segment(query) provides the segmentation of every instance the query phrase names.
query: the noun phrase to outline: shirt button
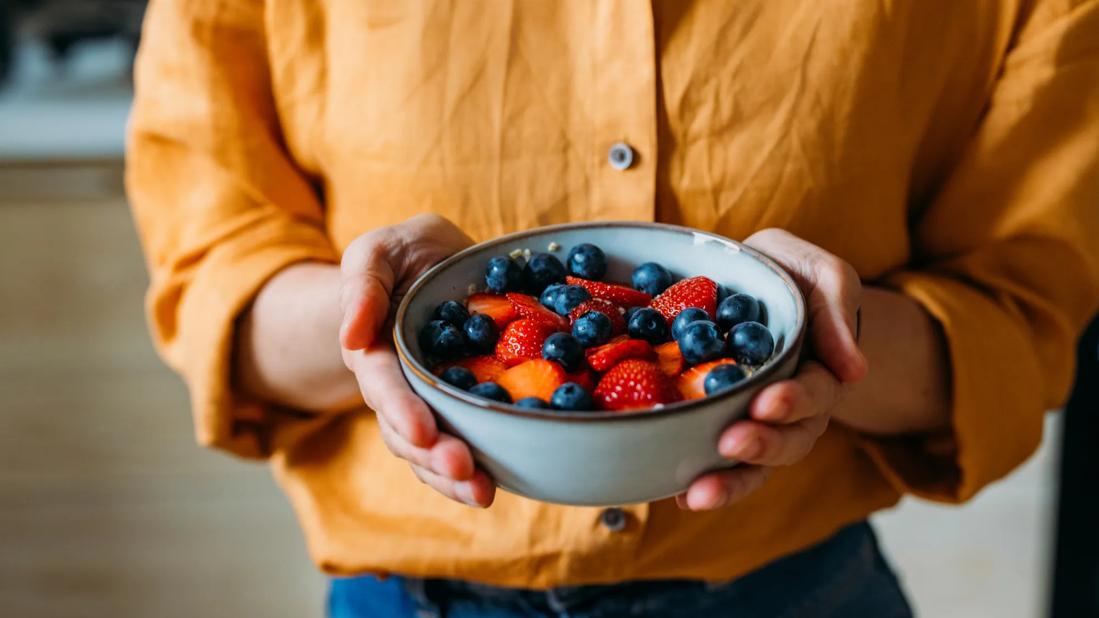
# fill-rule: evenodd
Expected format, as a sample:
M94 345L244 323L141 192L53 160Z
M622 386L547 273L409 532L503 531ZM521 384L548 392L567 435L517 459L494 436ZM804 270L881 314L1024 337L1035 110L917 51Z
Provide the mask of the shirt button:
M627 516L623 509L616 507L611 507L602 511L600 515L600 521L607 529L613 532L617 532L621 531L625 528L627 521Z
M634 161L635 156L635 152L630 146L623 142L618 142L611 146L608 155L608 162L614 169L622 171L631 167Z

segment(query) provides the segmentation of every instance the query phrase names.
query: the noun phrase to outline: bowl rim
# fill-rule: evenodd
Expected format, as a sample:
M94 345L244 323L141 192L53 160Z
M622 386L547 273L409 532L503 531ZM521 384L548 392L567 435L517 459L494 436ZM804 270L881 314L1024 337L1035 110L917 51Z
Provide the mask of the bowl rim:
M453 399L480 408L515 416L555 421L573 422L622 421L641 418L652 418L697 410L731 398L764 382L775 372L799 349L806 330L806 308L804 296L789 273L768 256L742 243L714 233L672 224L634 221L598 221L548 225L503 235L468 247L444 259L425 272L410 286L399 305L394 318L393 341L400 363L427 384ZM763 264L782 281L794 299L796 332L790 344L769 362L733 387L716 395L664 405L659 407L627 411L572 411L529 409L487 400L470 394L439 379L415 358L403 336L402 328L412 300L421 289L452 265L477 252L532 236L548 233L591 228L633 228L652 229L695 237L702 236L732 247L751 256Z

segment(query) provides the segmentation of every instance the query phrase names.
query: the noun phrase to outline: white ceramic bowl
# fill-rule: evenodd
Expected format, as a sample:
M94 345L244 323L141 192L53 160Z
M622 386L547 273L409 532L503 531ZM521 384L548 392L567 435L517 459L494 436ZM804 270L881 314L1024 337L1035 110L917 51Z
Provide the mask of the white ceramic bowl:
M771 260L753 249L720 236L671 225L628 222L600 222L551 226L508 235L473 246L441 262L415 282L397 310L394 337L402 368L413 389L433 408L444 425L471 445L476 460L503 489L538 500L565 504L607 506L651 501L680 493L701 473L734 465L715 450L720 433L731 422L744 416L750 399L766 384L794 374L805 327L805 303L792 278ZM563 260L570 247L587 241L601 247L609 258L608 281L628 282L633 269L640 263L655 260L678 277L704 275L735 291L748 293L760 300L777 347L771 360L742 383L716 396L669 405L656 410L627 412L569 412L524 409L483 400L437 379L423 363L416 336L437 305L448 299L464 300L472 284L484 289L483 276L487 259L519 249L545 252L552 241L561 246L556 254Z

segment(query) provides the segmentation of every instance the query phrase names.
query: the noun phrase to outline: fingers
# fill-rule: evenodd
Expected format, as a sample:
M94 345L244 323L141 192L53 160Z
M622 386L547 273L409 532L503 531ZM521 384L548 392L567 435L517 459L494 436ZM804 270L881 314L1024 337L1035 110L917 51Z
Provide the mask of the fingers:
M361 236L351 243L343 255L341 266L342 281L340 299L344 316L340 331L340 343L346 350L357 350L367 348L375 339L389 313L391 295L399 274L394 269L392 262L398 241L390 229L384 228Z
M793 378L777 382L767 386L759 392L750 404L749 413L751 418L768 423L790 424L809 417L826 413L835 406L843 387L832 372L816 361L807 361L802 364Z
M721 455L733 460L769 466L790 465L804 458L827 427L830 414L843 388L832 373L819 363L807 361L794 378L769 385L755 397L749 407L750 420L736 422L724 431L718 441L718 450Z
M744 243L769 255L793 276L806 297L810 341L816 356L845 383L859 381L867 371L866 359L858 348L856 337L856 316L861 300L861 284L857 272L846 262L832 254L783 230L767 229L752 235Z
M718 440L718 451L722 456L735 461L770 466L779 466L795 464L806 456L827 427L829 419L828 415L818 415L787 425L771 425L750 420L737 422L727 429Z
M764 483L771 473L769 468L757 466L739 466L732 469L705 474L694 481L686 492L676 497L677 504L683 509L698 511L720 508L738 501L757 489Z
M384 417L378 416L378 422L383 441L394 455L416 465L427 469L443 477L456 481L470 480L475 473L473 457L467 445L453 436L445 433L440 433L436 442L429 448L418 447L413 445L398 434Z
M425 402L412 391L401 371L399 361L390 342L379 342L364 350L344 353L357 380L365 402L403 438L415 446L425 448L432 446L437 441L438 431L433 414Z
M432 214L422 214L410 218L399 224L371 231L355 239L344 252L341 264L341 306L344 316L340 331L340 343L346 350L364 349L373 343L386 320L394 300L394 293L406 287L420 274L444 258L471 244L472 240L445 218Z
M473 507L486 508L492 504L495 494L495 486L489 478L481 470L476 470L470 480L456 481L437 474L421 466L413 464L412 470L420 480L445 496Z

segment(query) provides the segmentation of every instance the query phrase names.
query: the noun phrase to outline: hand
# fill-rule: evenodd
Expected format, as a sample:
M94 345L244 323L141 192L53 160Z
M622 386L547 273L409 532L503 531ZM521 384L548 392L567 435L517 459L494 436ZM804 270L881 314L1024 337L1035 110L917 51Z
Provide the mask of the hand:
M756 489L765 481L773 467L794 464L806 456L828 425L831 413L847 386L860 380L867 374L867 362L857 343L857 317L861 296L861 283L855 270L841 259L782 230L766 229L752 235L744 243L772 257L792 275L806 298L808 326L806 343L809 353L793 377L770 385L760 391L749 405L749 419L733 423L719 438L718 450L723 456L743 463L733 469L705 474L694 481L686 492L676 497L679 507L692 510L715 509L739 500Z
M343 315L340 338L344 363L354 373L364 400L375 412L383 439L393 454L409 462L414 472L422 481L447 497L472 506L486 507L494 501L495 485L483 471L476 469L469 447L455 437L439 431L430 408L411 390L402 373L387 326L391 312L417 277L443 259L472 244L471 239L446 219L435 215L419 215L400 224L372 231L355 239L345 251L341 266L342 280L340 298Z

